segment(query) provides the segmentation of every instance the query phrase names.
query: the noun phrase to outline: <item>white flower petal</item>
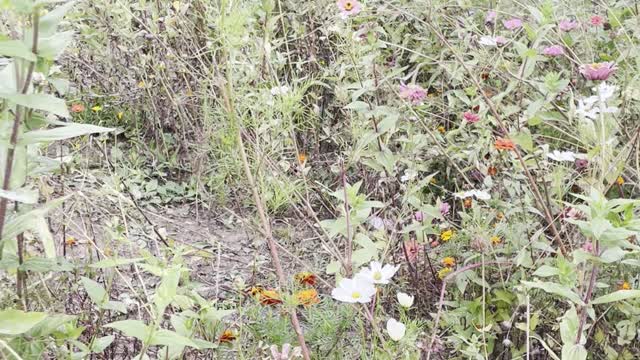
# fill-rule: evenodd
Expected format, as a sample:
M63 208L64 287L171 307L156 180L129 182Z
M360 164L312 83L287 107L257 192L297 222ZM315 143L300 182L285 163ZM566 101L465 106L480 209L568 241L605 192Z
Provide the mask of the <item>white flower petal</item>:
M397 299L400 305L406 308L410 308L413 304L414 300L414 297L405 293L401 292L397 292Z
M401 340L404 336L406 331L406 326L400 322L399 322L392 318L391 318L387 320L386 328L388 333L392 340L397 341Z

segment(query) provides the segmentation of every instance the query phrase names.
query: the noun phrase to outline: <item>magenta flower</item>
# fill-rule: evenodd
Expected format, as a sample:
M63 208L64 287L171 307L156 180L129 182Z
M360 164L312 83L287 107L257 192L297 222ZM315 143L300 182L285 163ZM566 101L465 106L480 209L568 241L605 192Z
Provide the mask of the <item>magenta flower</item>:
M513 18L502 22L504 26L504 27L509 30L514 30L519 28L522 27L523 23L522 20L521 20L517 18Z
M356 15L361 12L362 6L359 1L355 0L338 0L337 5L340 9L341 13L341 17L344 19L352 15Z
M602 63L585 64L580 67L580 72L586 79L591 80L607 80L611 74L613 74L617 69L613 62L604 62Z
M485 23L494 23L497 16L497 14L495 11L491 10L492 11L488 11L485 18Z
M596 15L593 15L590 19L590 24L593 26L600 26L604 24L604 18L600 16Z
M578 27L579 25L580 24L576 21L570 20L564 19L566 20L561 20L559 23L559 28L561 31L568 32Z
M416 221L422 222L424 218L424 214L420 211L416 211L414 214L414 217Z
M582 247L583 250L589 253L593 252L593 243L588 241L584 243Z
M478 114L468 111L466 112L464 112L463 115L464 120L465 120L470 123L475 123L479 121L480 120L480 116Z
M543 54L547 56L555 57L556 56L560 56L564 54L564 50L562 46L560 45L553 45L543 49Z
M447 215L450 211L450 207L451 208L449 204L445 202L444 202L440 204L439 209L440 212L443 217Z
M427 95L427 91L425 89L418 85L413 84L409 85L401 84L399 94L400 98L410 101L414 105L420 105Z

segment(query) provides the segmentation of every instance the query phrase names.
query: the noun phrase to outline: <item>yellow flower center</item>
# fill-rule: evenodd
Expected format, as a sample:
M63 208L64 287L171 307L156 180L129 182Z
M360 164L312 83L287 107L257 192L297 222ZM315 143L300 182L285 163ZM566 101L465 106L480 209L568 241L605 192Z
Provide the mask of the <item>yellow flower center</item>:
M381 280L382 278L382 274L379 272L375 272L373 276L374 280Z
M353 8L353 3L351 2L346 2L344 5L344 9L347 11L351 11Z
M361 297L361 294L359 292L355 291L351 294L351 296L353 299L357 299Z
M591 64L591 66L592 68L597 70L598 69L602 67L603 65L600 63L595 63Z

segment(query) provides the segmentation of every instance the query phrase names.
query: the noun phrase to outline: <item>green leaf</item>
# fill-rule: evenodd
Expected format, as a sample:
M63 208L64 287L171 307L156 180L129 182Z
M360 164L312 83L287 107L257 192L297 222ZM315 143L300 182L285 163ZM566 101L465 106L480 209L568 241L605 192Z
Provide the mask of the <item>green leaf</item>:
M34 225L32 229L38 236L42 243L47 258L51 259L56 257L55 244L54 240L49 228L49 224L43 216L33 219Z
M93 302L100 307L108 301L107 291L103 288L101 284L89 278L85 277L81 277L81 281L87 293Z
M75 5L75 1L70 1L62 5L58 6L41 17L39 23L39 34L43 37L48 37L54 35L56 31L57 27L63 19L66 13Z
M69 113L65 101L52 95L44 94L6 94L0 93L0 98L3 98L11 102L28 108L52 113L59 116L67 118L69 117Z
M101 353L107 347L112 343L115 338L115 336L111 335L110 336L106 336L96 339L93 343L91 350L94 353Z
M541 267L536 270L533 274L535 276L543 277L547 277L557 275L559 274L559 270L558 268L547 265L542 265Z
M5 225L1 240L4 241L8 239L14 239L19 234L32 229L38 225L37 223L44 220L44 216L51 210L63 202L67 197L63 197L49 202L40 208L35 209L15 217L9 219Z
M146 342L151 332L151 328L139 320L124 320L122 321L118 321L105 325L105 327L109 327L121 331L124 335L136 338L144 342Z
M56 60L59 55L63 52L73 39L73 32L69 31L57 33L47 38L41 38L38 42L38 56L45 59L50 60Z
M619 301L631 299L635 298L640 297L640 290L619 290L612 293L598 297L591 302L593 304L601 304Z
M571 306L565 313L560 323L560 333L563 344L574 344L578 333L579 323L577 312L574 306Z
M187 338L176 333L176 332L164 329L161 329L154 333L150 341L151 346L152 345L181 346L189 346L194 348L198 348L198 345L188 338Z
M333 261L328 264L327 263L326 270L325 270L327 274L335 274L339 272L341 265L339 261Z
M10 309L0 311L0 335L18 335L27 332L41 321L47 317L47 313L37 312L25 312L20 310Z
M91 268L101 268L99 269L115 267L119 266L126 265L142 261L145 259L143 258L124 259L112 258L108 258L110 259L105 259L98 262L90 265Z
M35 62L37 58L36 57L28 46L19 40L5 40L0 42L0 55L10 57L15 57L23 59L28 61Z
M158 309L159 314L165 311L164 310L172 301L176 294L181 272L180 268L169 268L163 276L161 283L156 290L154 301Z
M567 344L562 347L562 360L587 360L587 351L583 345L575 344Z
M90 134L95 133L109 132L115 130L111 128L107 128L89 124L83 124L69 123L71 124L50 129L36 130L25 133L20 138L19 143L24 145L37 143L48 142L67 139Z
M0 189L0 196L7 199L11 201L15 201L27 204L33 204L37 203L38 197L38 191L34 189L30 188L21 188L14 190L4 190Z
M532 288L538 288L546 292L561 296L567 298L575 303L580 305L584 305L583 301L580 298L577 294L567 287L562 285L550 282L542 282L538 281L536 282L524 281L521 282L526 286Z

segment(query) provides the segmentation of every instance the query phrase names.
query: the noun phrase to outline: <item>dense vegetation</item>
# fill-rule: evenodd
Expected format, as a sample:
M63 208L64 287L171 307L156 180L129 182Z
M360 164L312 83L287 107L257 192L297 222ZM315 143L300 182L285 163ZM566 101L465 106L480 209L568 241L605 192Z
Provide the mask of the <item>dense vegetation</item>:
M8 359L240 359L636 359L639 351L640 267L640 190L640 15L636 1L558 1L318 0L185 0L181 1L117 0L0 0L0 357Z

